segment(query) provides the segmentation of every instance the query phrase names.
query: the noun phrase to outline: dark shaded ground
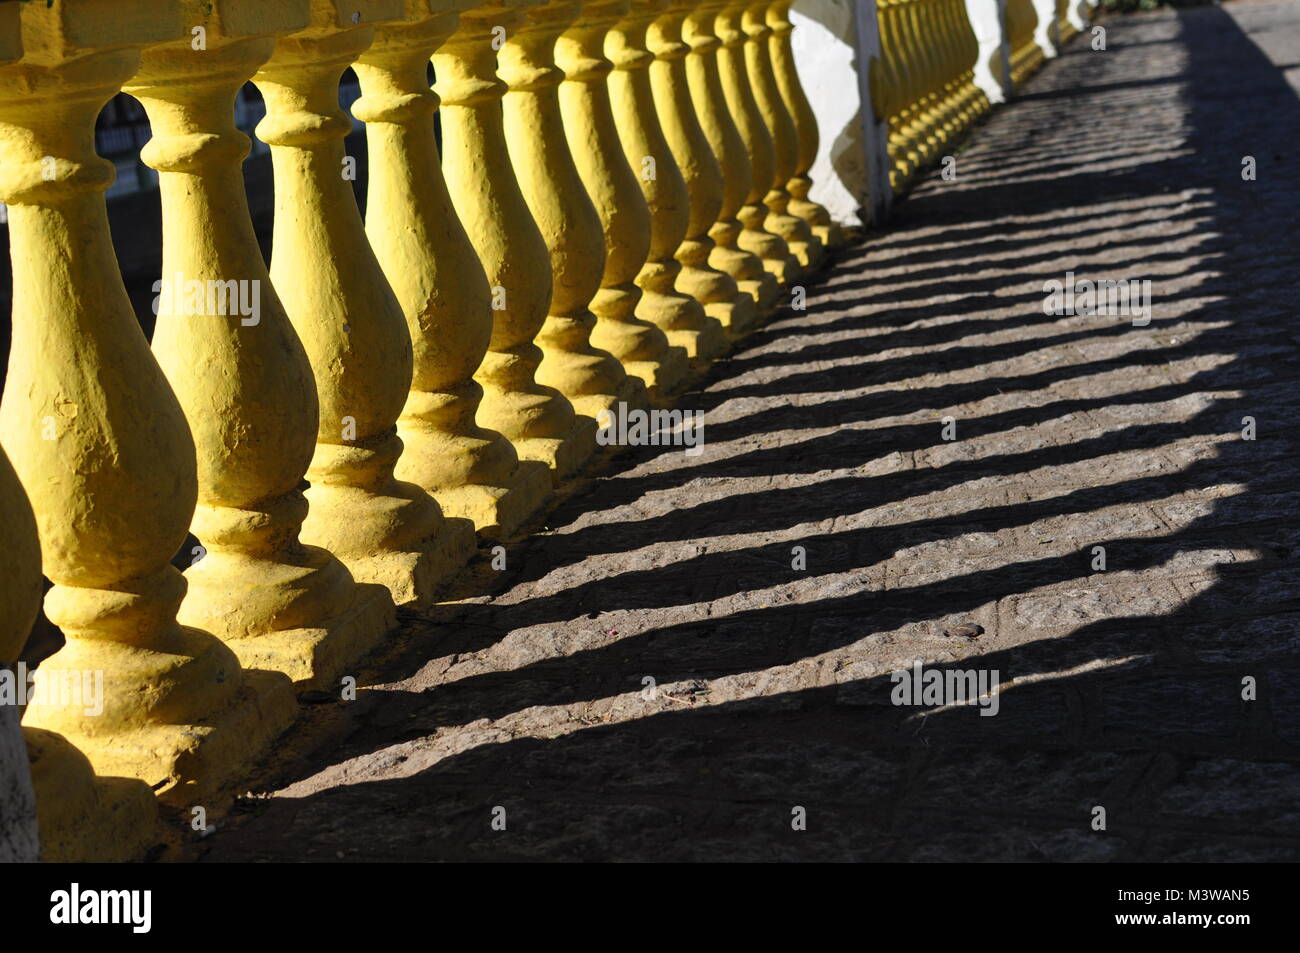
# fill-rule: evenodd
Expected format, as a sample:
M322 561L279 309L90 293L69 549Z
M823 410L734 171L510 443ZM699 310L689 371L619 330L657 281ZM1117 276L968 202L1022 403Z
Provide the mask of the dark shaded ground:
M1106 53L1078 41L977 132L951 183L932 176L903 205L890 230L848 254L810 295L808 312L784 315L748 341L680 406L707 410L705 454L641 451L562 505L544 532L511 548L507 573L479 572L493 592L410 621L405 641L353 704L322 706L230 821L192 851L211 860L410 859L1296 860L1300 853L1300 492L1295 476L1300 394L1297 344L1300 4L1254 3L1109 19ZM998 670L1000 713L892 706L889 673L916 660L945 668ZM1044 317L1043 282L1082 277L1151 279L1155 319L1145 328L1119 317ZM979 639L944 637L944 629L967 620L985 627ZM1242 181L1243 156L1256 158L1258 179ZM942 440L942 417L955 418L958 440ZM806 808L807 830L791 830L793 808ZM791 569L794 546L806 548L807 570ZM1241 438L1245 416L1256 419L1257 440ZM1255 679L1257 699L1242 700L1242 678ZM1106 809L1107 830L1093 831L1094 807ZM492 829L495 806L505 808L506 831ZM1105 546L1107 569L1093 570L1096 545Z

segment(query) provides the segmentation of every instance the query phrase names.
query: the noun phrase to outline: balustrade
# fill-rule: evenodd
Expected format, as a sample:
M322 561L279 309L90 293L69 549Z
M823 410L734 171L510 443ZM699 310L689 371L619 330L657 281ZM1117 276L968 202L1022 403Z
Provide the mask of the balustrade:
M975 69L979 48L963 0L879 0L883 62L875 72L875 82L884 88L874 95L875 106L888 123L888 153L891 161L890 180L893 190L901 192L921 168L937 160L945 148L991 105L988 98L975 82Z
M158 800L178 809L217 802L297 715L293 688L331 688L396 629L396 605L425 606L467 565L478 539L513 536L595 451L596 416L616 406L663 401L777 305L780 290L813 270L845 235L809 191L820 138L791 44L789 0L187 0L0 5L0 198L7 204L14 283L12 352L0 412L0 514L9 529L0 559L0 666L18 662L48 577L45 613L68 639L36 672L37 699L21 713L46 858L136 858L159 837ZM902 189L990 104L972 78L978 49L963 0L878 0L881 58L868 67L873 110L887 125L892 187ZM142 102L153 132L140 157L158 173L164 240L152 345L141 332L116 261L104 200L113 168L93 151L96 115L120 89ZM270 146L276 199L269 270L258 245L241 171L251 141L234 126L234 98L251 79L268 106L256 134ZM369 163L365 219L357 204L338 82L349 66L357 70ZM1035 0L1010 0L1007 21L1016 83L1035 65ZM102 704L73 706L40 694L89 676L102 678Z

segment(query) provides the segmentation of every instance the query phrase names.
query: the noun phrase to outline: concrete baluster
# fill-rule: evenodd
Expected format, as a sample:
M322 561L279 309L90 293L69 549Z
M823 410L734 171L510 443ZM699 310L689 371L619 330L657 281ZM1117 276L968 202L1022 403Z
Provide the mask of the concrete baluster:
M397 604L424 604L463 567L476 547L472 529L465 521L446 521L436 501L419 485L396 480L394 470L404 448L395 426L410 389L413 362L411 338L403 312L369 245L352 186L344 142L352 123L337 103L340 76L373 41L373 23L400 16L403 0L312 0L310 26L278 41L273 55L253 79L266 99L267 115L256 132L271 148L276 198L271 278L308 355L316 380L320 409L315 451L307 474L309 511L301 529L303 541L332 551L361 583L385 585Z
M474 378L485 388L479 416L483 424L508 436L521 459L544 462L558 479L574 473L595 449L596 421L576 414L570 401L556 389L539 384L536 377L544 354L534 341L545 323L552 295L550 254L515 177L505 136L501 102L507 87L497 76L497 51L523 24L523 8L537 3L494 3L462 13L458 30L433 54L437 92L442 100L443 136L443 173L457 212L485 269L492 297L493 321L488 351Z
M826 250L806 221L789 211L790 194L786 185L794 175L798 160L797 132L791 115L779 90L772 63L770 41L774 34L766 19L770 0L758 0L745 7L741 23L746 39L744 50L747 70L755 100L772 143L772 179L763 201L771 211L764 226L781 236L802 267L811 269L820 266Z
M796 66L791 37L794 28L789 16L792 0L776 0L766 8L766 22L772 32L769 38L770 58L777 86L794 124L796 143L794 171L785 184L790 196L789 211L809 224L814 234L825 247L834 248L844 243L843 233L825 208L809 199L809 192L813 184L809 171L816 159L819 143L817 121L799 78Z
M13 275L13 335L4 400L0 401L0 438L32 503L45 573L54 585L45 598L46 613L68 638L65 646L42 664L35 679L38 696L25 712L28 725L60 734L84 753L99 774L142 779L172 805L200 804L241 775L294 715L288 680L274 674L243 672L234 654L211 633L176 623L187 580L169 562L184 540L197 495L195 445L175 395L151 354L124 288L111 241L104 195L113 178L113 166L95 154L93 128L100 109L140 67L140 47L182 38L185 28L179 5L161 0L135 0L130 4L24 4L20 11L24 58L0 69L0 199L8 205ZM54 741L46 750L54 763L37 772L86 777L66 748Z
M754 95L754 88L746 60L746 36L743 21L748 3L744 0L727 0L718 12L715 21L715 30L722 44L717 53L720 77L728 107L750 160L752 175L749 192L736 215L744 227L738 239L740 247L758 256L766 269L782 284L789 285L803 274L804 266L768 218L773 214L765 202L776 176L774 145Z

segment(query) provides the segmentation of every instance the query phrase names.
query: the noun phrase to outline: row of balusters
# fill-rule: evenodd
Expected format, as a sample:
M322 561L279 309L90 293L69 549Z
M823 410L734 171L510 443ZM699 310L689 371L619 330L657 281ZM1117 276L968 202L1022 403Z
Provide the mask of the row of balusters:
M393 639L397 606L423 607L463 570L480 543L514 535L596 451L596 417L614 407L643 408L670 397L760 320L843 238L824 210L807 198L818 131L793 65L788 0L595 0L474 4L473 0L124 0L109 3L0 5L0 199L8 205L14 288L12 353L0 413L0 507L7 527L0 555L0 664L18 659L49 578L43 609L68 641L41 665L24 723L47 858L136 856L150 840L159 804L189 810L228 791L297 716L296 689L340 690L362 657ZM959 0L881 0L892 146L910 174L982 107L970 81L971 41ZM115 258L104 198L113 169L93 151L96 114L121 89L143 103L153 131L141 159L159 173L164 251L152 345L141 333ZM257 135L271 147L276 201L269 272L254 234L240 169L250 143L234 126L233 99L250 78L267 102ZM369 178L364 221L350 183L338 79L351 66L362 88L352 113L366 124ZM183 574L172 563L189 530L199 541Z
M896 193L905 191L920 171L933 165L950 145L991 105L988 96L974 82L976 60L980 51L967 14L966 0L876 0L882 57L871 65L872 106L877 120L886 122L890 188ZM1011 86L1017 87L1045 61L1044 44L1064 42L1079 32L1067 17L1071 0L1006 0L1004 26L1008 41Z
M1006 31L1009 45L1011 81L1017 87L1042 65L1048 55L1045 46L1055 52L1056 46L1072 39L1079 31L1070 18L1071 5L1078 11L1081 3L1076 0L1006 0ZM1091 12L1096 6L1095 0L1085 0L1084 6Z
M873 78L873 107L877 118L887 123L890 188L901 193L922 169L929 167L942 155L942 151L991 105L987 97L974 83L974 69L979 49L967 15L964 0L876 0L882 54Z

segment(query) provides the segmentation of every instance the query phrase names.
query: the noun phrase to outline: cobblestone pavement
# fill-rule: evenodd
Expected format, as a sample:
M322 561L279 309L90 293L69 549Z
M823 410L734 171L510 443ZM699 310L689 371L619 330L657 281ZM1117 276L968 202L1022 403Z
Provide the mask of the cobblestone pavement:
M469 859L1300 860L1300 485L1296 482L1300 193L1300 3L1240 3L1108 20L1105 53L1079 39L976 131L951 183L931 174L886 230L853 249L810 292L807 312L781 314L679 403L708 412L703 455L647 448L615 462L550 515L548 529L510 548L504 574L480 566L478 596L410 621L401 644L351 704L323 704L217 832L189 850L208 859ZM890 673L919 660L943 670L997 670L1001 681L995 718L975 706L895 707ZM1043 315L1044 281L1077 277L1150 279L1154 319ZM978 638L943 633L961 622L984 627ZM1243 157L1254 157L1258 178L1242 180ZM506 830L493 830L494 807L505 808Z

